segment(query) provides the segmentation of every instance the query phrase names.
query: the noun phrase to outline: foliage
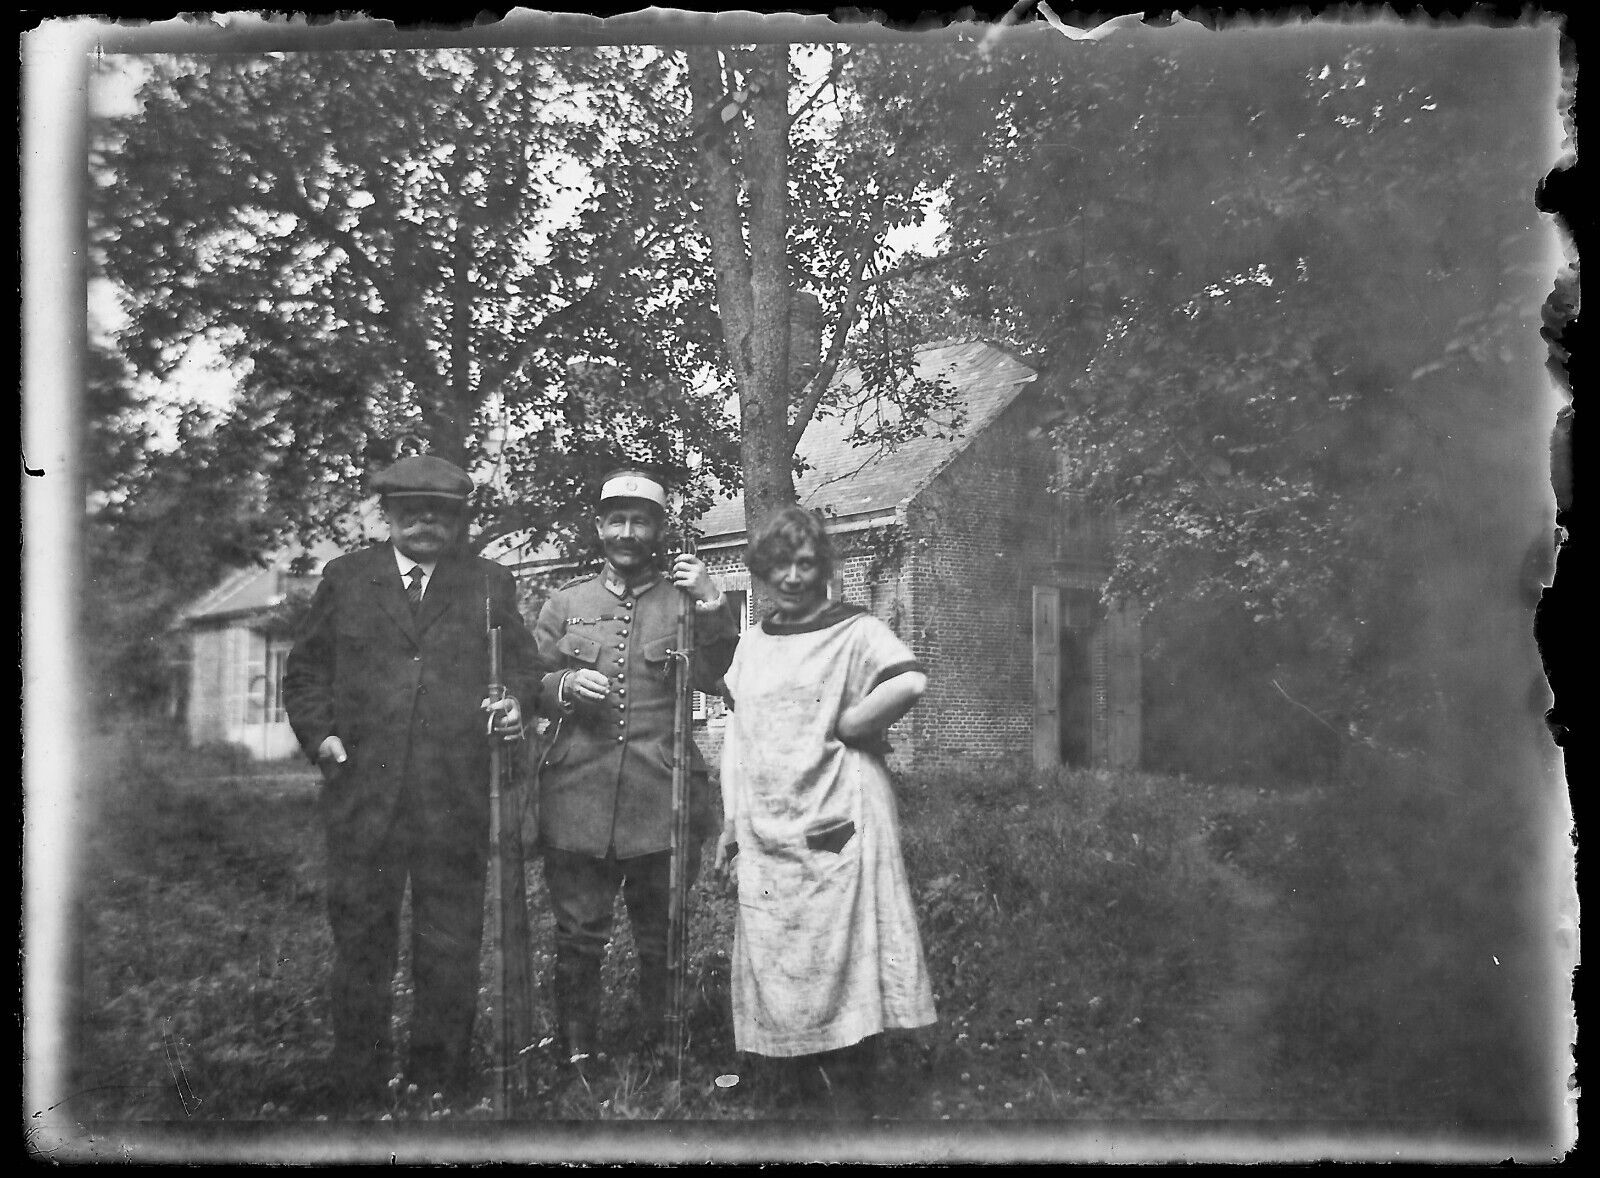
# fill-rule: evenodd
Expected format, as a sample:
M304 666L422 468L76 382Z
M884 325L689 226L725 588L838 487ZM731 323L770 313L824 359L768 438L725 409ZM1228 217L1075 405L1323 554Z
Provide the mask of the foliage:
M362 475L419 441L461 465L494 467L477 503L480 544L513 530L580 532L585 488L602 468L627 460L682 464L694 449L709 479L733 480L719 397L702 383L713 312L670 147L679 113L671 101L623 106L626 95L665 87L661 56L644 49L599 49L390 51L176 57L153 62L138 114L104 129L97 155L96 249L130 312L122 347L141 373L166 374L193 339L208 338L240 372L238 396L218 430L237 435L249 470L263 475L266 507L305 535L328 535L360 492Z
M1430 656L1465 619L1438 609L1439 585L1416 570L1431 561L1439 583L1459 578L1462 544L1513 565L1540 532L1541 504L1503 455L1543 446L1531 382L1540 376L1539 310L1552 274L1539 263L1550 239L1531 198L1555 145L1526 126L1545 120L1548 37L1526 30L1407 30L1333 25L1276 30L1150 32L1086 42L1019 33L882 51L876 117L946 183L947 265L908 269L907 298L941 282L948 294L931 304L931 320L981 322L1046 363L1064 489L1115 512L1118 525L1109 594L1137 596L1169 634L1229 614L1227 638L1260 652L1233 704L1242 713L1274 682L1327 726L1355 739L1414 746L1449 676Z
M145 414L125 366L111 353L91 349L87 398L91 406L109 410L91 420L87 470L89 499L83 534L85 576L79 606L79 643L84 681L92 686L94 708L102 717L131 710L153 715L176 704L183 655L181 637L173 630L177 611L231 570L247 566L284 538L282 521L266 517L263 481L246 475L250 460L235 432L219 429L214 414L198 404L177 408L172 423L177 449L167 451L150 444L157 417Z
M1458 781L1388 757L1372 757L1365 773L1336 790L1318 789L1256 816L1237 846L1235 859L1283 895L1301 933L1288 959L1296 985L1278 995L1272 1012L1284 1052L1310 1058L1350 1094L1355 1116L1395 1118L1441 1117L1464 1125L1528 1124L1544 1133L1566 1096L1568 1037L1554 1020L1571 988L1551 935L1553 894L1539 883L1556 840L1554 827L1540 827L1523 780L1503 786L1497 797L1462 797Z

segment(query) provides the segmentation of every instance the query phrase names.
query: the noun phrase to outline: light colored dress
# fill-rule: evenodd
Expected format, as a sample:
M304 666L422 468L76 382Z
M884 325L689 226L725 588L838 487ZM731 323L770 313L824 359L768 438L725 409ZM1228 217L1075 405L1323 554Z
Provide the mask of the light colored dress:
M911 651L885 624L857 608L836 603L815 621L791 628L767 623L744 633L725 678L733 707L725 736L721 778L725 812L734 819L739 906L732 971L732 1000L737 1048L767 1056L795 1056L843 1048L885 1029L925 1026L937 1018L899 843L899 826L891 779L880 752L848 747L834 735L838 716L884 679L920 667Z

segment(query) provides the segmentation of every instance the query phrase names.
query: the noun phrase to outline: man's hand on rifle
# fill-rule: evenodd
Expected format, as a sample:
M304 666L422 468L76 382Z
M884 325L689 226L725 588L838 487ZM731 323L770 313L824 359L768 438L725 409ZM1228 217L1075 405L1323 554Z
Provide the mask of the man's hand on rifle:
M723 593L712 581L706 565L696 556L684 553L675 556L671 568L671 577L674 584L701 605L711 608L720 602Z
M523 726L521 710L517 700L509 695L497 699L485 698L480 705L482 709L490 713L490 731L504 740L513 741L520 739L523 735Z

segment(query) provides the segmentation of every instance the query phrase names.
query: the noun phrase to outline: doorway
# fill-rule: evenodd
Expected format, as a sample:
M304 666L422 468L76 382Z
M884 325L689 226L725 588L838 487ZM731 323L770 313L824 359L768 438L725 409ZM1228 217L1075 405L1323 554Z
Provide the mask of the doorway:
M1034 764L1036 769L1052 769L1059 766L1082 767L1092 764L1095 756L1094 731L1097 644L1097 599L1091 590L1036 585L1033 589L1034 739Z

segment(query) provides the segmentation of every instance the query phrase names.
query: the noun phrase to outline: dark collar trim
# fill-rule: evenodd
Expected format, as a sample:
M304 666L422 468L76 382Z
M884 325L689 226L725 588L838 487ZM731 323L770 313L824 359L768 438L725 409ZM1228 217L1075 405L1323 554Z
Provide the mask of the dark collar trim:
M761 623L763 631L772 635L801 634L815 632L829 628L856 616L868 613L864 607L845 602L833 602L814 618L799 624L782 623L775 620L775 612L767 615Z

